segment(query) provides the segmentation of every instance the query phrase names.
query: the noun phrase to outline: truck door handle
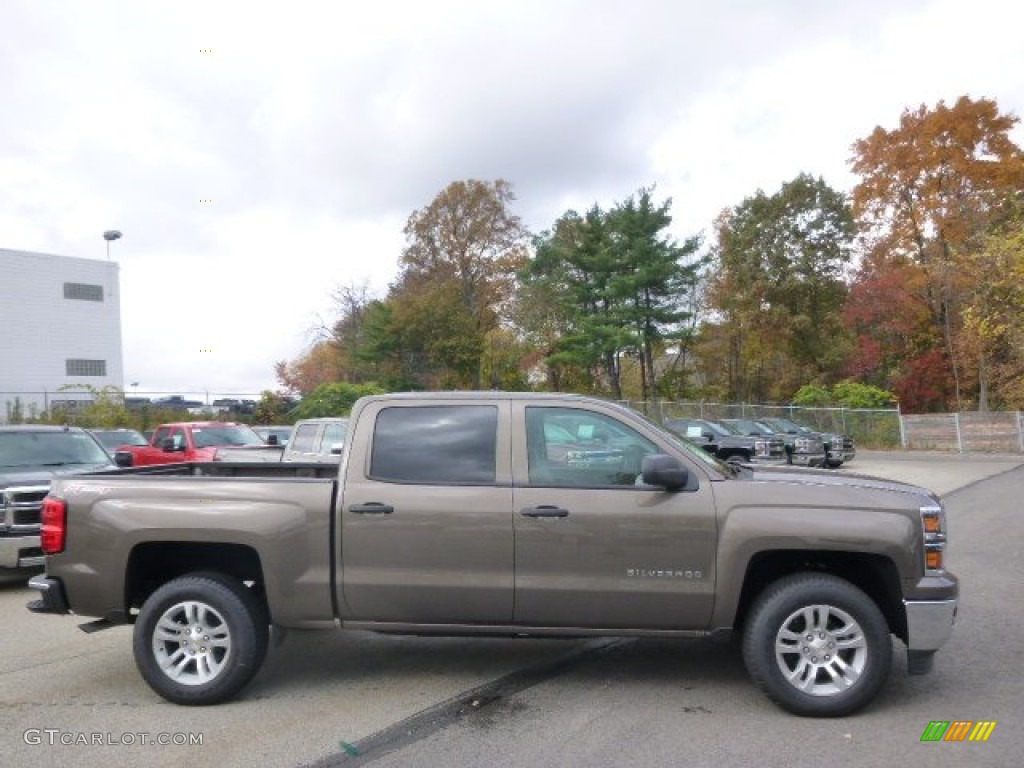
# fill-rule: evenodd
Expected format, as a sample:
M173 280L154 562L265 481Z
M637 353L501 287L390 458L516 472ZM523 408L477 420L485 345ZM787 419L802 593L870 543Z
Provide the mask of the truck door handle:
M522 509L519 513L525 516L536 518L563 518L569 516L569 510L567 509L550 505L543 505L535 507Z
M354 504L349 507L350 512L358 514L390 514L394 512L393 506L377 502L370 502L365 504Z

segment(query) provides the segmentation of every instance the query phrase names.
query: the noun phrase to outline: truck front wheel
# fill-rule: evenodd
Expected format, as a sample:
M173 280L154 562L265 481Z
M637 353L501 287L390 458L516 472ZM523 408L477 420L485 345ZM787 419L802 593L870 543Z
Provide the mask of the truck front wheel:
M159 588L144 602L135 625L133 647L136 664L144 679L156 693L175 704L204 705L222 702L237 693L257 672L266 654L269 636L266 612L251 590L235 579L216 573L194 573L172 580Z
M849 582L828 574L803 573L786 577L768 587L754 602L743 632L743 657L749 673L757 685L773 700L785 709L799 715L826 717L845 716L863 707L875 697L885 682L891 666L892 645L886 620L873 600Z

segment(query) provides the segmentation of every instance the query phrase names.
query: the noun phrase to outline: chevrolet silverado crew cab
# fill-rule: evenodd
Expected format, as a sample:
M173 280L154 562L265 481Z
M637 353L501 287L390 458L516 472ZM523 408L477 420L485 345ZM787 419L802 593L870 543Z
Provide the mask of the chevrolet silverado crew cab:
M738 631L746 665L754 682L784 708L801 715L843 716L871 702L890 673L894 636L906 647L910 672L925 673L951 632L958 605L958 580L945 568L946 522L942 503L928 490L898 482L784 466L728 465L638 414L615 404L579 396L488 392L396 394L363 398L355 404L340 464L196 463L57 479L44 503L42 539L47 571L29 582L42 596L28 606L33 611L99 617L82 628L134 622L134 657L144 679L162 697L181 704L210 704L231 698L257 673L267 651L270 628L351 628L405 634L696 637Z
M40 517L43 500L49 490L51 478L58 474L71 474L113 468L110 456L94 437L80 428L41 425L0 426L0 568L9 569L36 567L43 565L44 556L40 546Z

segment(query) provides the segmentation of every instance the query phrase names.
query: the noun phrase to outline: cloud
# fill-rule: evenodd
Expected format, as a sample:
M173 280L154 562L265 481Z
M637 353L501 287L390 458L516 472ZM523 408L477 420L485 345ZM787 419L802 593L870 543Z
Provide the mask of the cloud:
M954 0L856 3L644 0L526 0L502 4L451 0L363 3L182 1L171 3L37 1L7 6L0 38L0 101L14 118L0 123L0 246L105 259L101 231L114 227L126 233L110 250L121 263L126 375L151 387L272 387L272 362L297 355L308 342L310 327L330 316L334 286L366 280L380 293L397 272L404 220L453 180L506 178L515 185L518 212L533 231L548 228L565 209L611 204L650 184L672 199L679 238L707 229L717 211L808 171L846 188L849 146L877 124L894 125L902 108L966 94L995 97L1004 110L1019 111L1024 103L1024 60L1016 37L1024 11L996 0L977 0L969 9Z

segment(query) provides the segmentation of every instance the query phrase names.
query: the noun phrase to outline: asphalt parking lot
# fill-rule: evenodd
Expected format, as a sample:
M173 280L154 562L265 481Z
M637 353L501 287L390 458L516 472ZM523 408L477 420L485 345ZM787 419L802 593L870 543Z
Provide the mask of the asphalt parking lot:
M950 563L963 582L962 611L953 638L941 652L931 676L907 678L902 651L896 653L892 676L879 701L852 719L806 720L782 713L749 683L735 644L720 641L432 639L378 636L360 632L291 632L236 702L209 708L177 707L158 698L142 682L131 658L131 628L123 627L88 635L76 630L74 618L30 615L23 606L36 595L19 583L0 586L0 755L4 766L75 766L215 764L219 766L293 766L314 764L555 766L578 765L887 765L915 759L934 765L1017 766L1024 743L1024 670L1018 661L1024 626L1017 589L1024 581L1024 532L1019 497L1024 488L1024 457L861 452L847 471L906 480L932 488L946 499L951 524ZM921 735L931 720L993 720L998 723L987 743L920 743Z

